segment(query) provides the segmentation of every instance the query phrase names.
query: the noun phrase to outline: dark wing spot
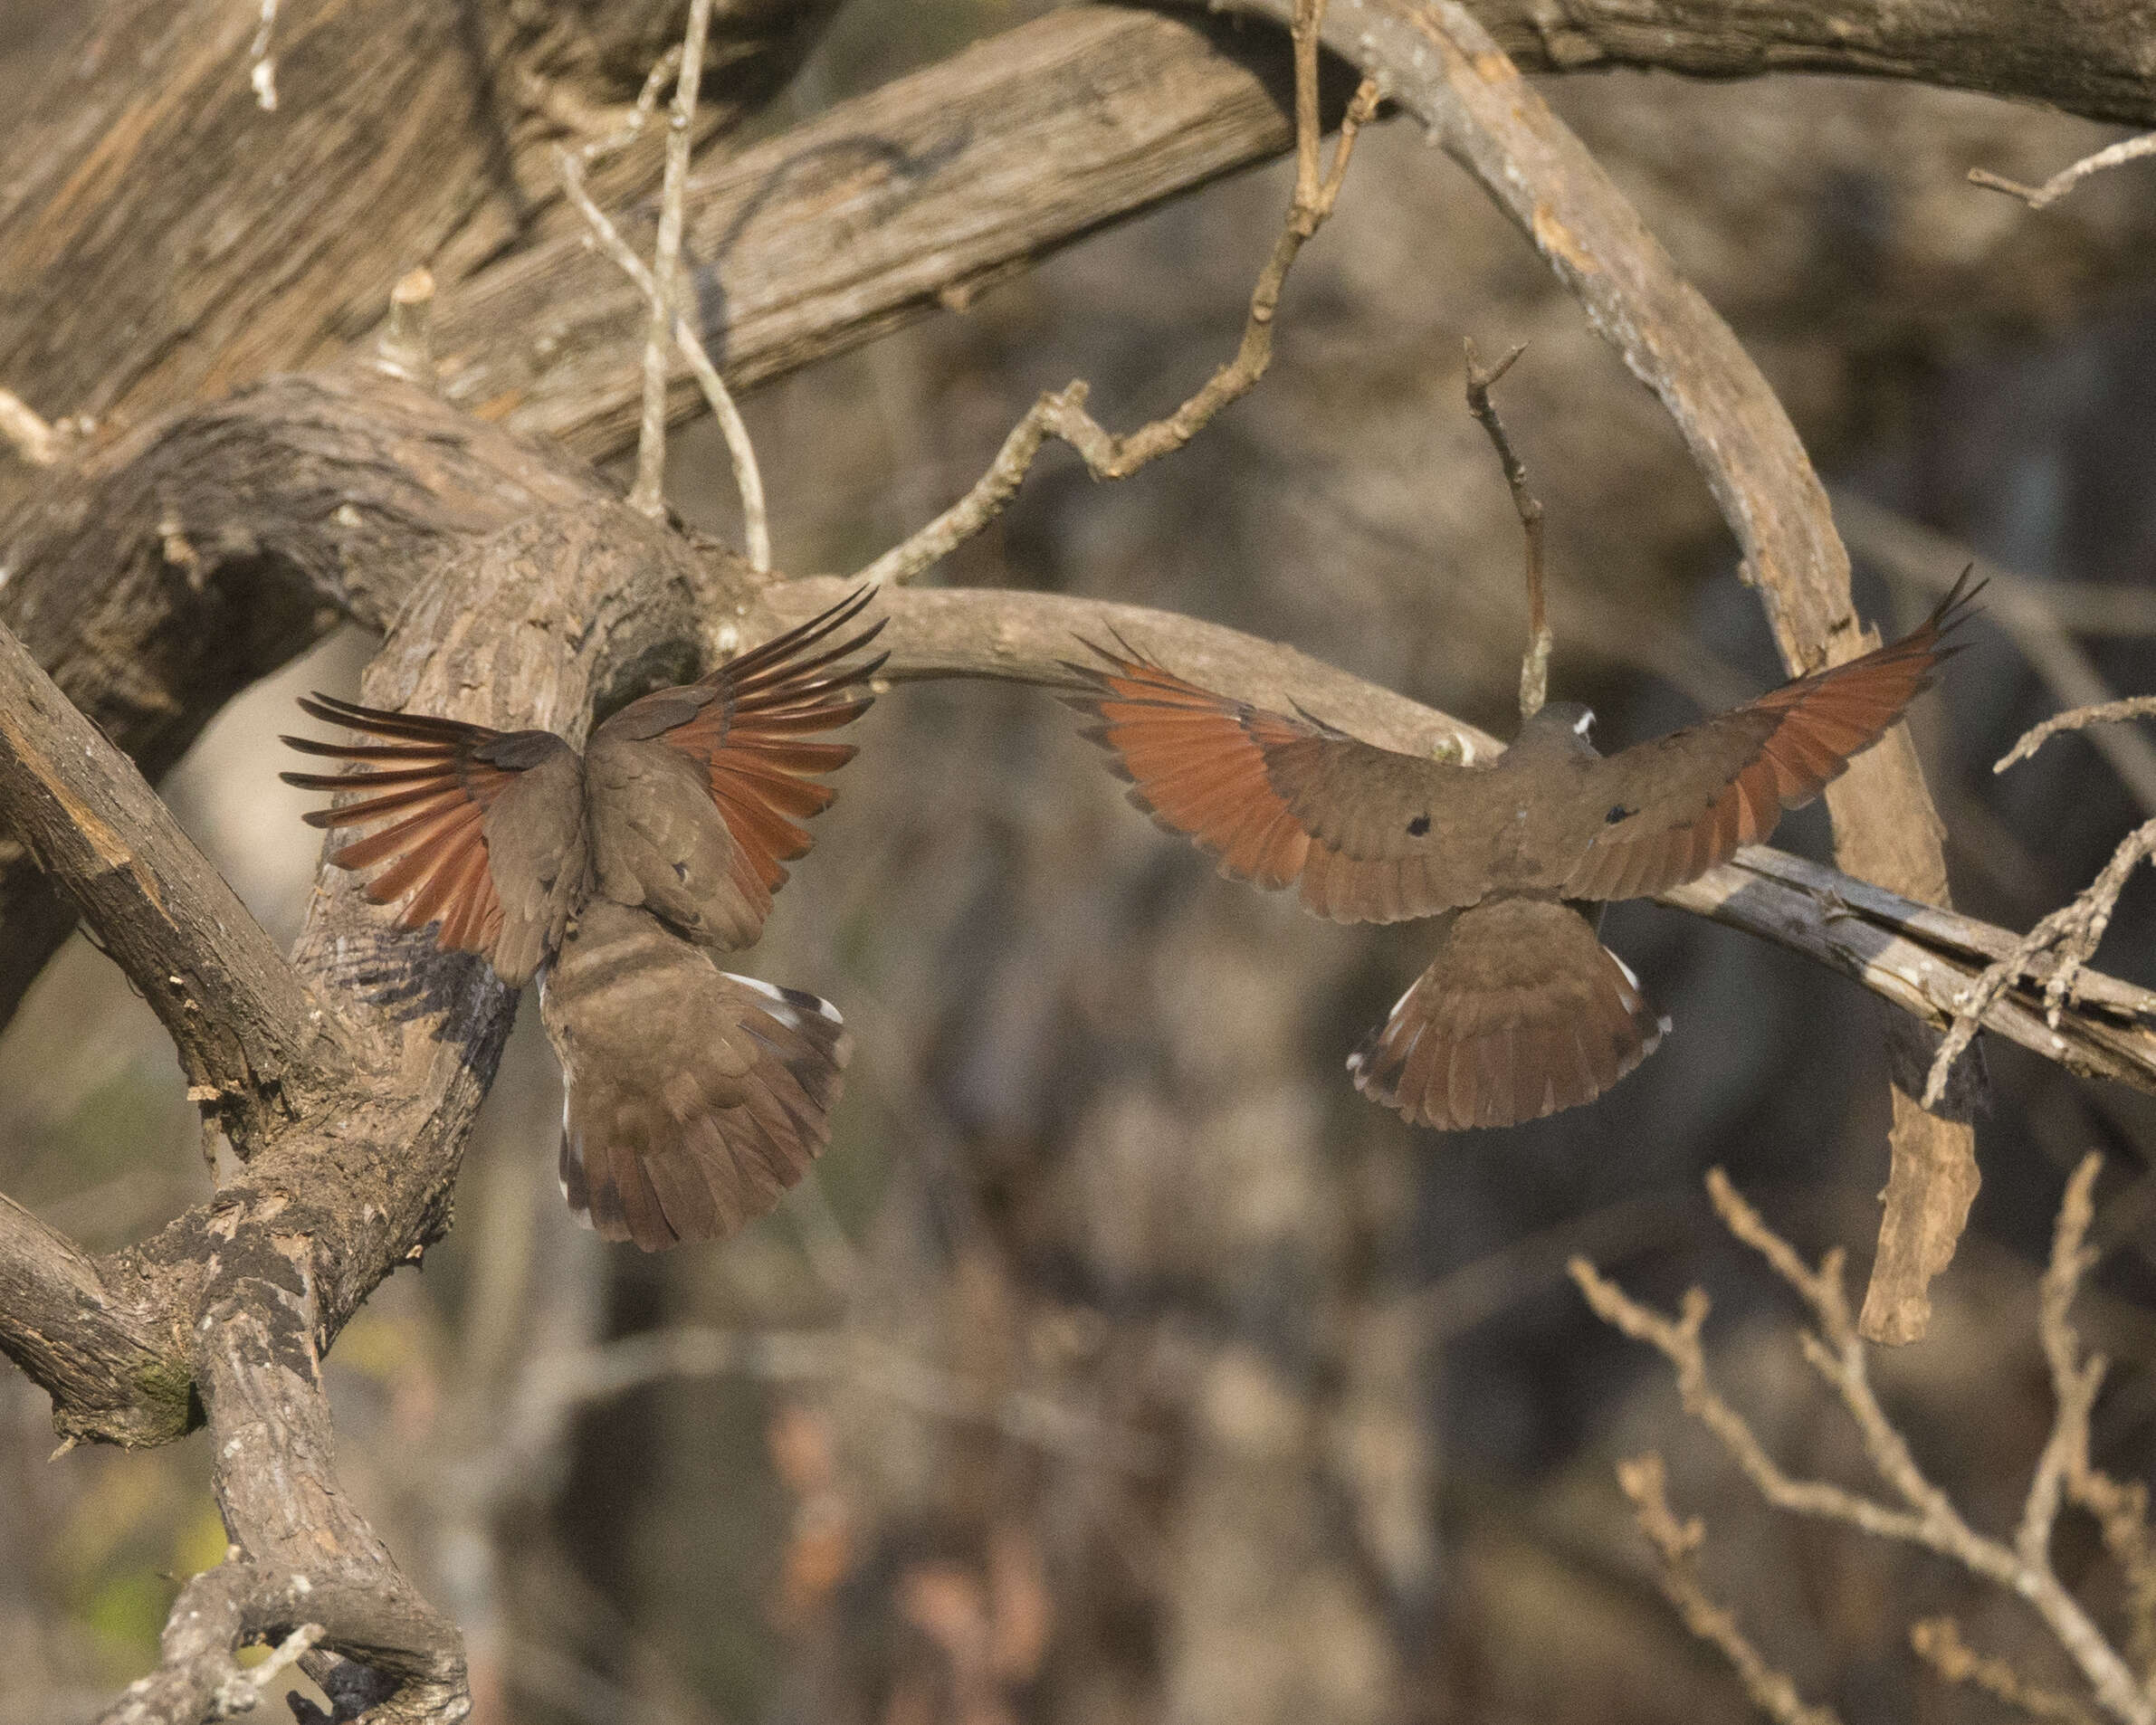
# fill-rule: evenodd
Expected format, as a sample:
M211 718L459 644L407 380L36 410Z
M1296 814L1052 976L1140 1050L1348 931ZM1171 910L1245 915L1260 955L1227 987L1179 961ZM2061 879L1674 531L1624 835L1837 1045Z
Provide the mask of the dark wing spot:
M1628 807L1620 804L1611 806L1606 816L1606 824L1614 824L1637 813L1636 808Z
M1420 837L1426 835L1430 830L1431 822L1428 814L1423 814L1416 816L1408 823L1407 830L1411 836Z
M678 879L685 883L689 877L689 871L684 862L675 861L671 865Z

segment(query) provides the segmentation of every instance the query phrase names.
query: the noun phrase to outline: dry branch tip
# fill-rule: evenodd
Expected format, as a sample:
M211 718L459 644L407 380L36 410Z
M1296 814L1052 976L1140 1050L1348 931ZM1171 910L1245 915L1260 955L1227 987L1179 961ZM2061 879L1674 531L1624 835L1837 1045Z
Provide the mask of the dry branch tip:
M2037 186L2031 186L1980 167L1969 169L1967 178L1972 184L2020 198L2031 210L2041 210L2064 196L2083 180L2097 173L2156 153L2156 133L2148 133L2118 142L2084 157Z

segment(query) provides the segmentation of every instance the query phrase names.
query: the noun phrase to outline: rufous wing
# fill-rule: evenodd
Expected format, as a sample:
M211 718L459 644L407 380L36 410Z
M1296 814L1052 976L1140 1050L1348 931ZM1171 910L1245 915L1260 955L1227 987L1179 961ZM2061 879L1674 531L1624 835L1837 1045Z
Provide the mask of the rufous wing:
M1955 647L1941 639L1968 615L1975 592L1965 575L1928 619L1906 636L1838 666L1798 678L1746 705L1587 767L1579 815L1585 842L1568 874L1545 883L1579 899L1610 900L1648 895L1694 878L1731 857L1741 845L1768 838L1784 811L1809 801L1892 727Z
M1513 1125L1590 1101L1617 1082L1651 1053L1669 1027L1648 1003L1630 971L1602 946L1585 919L1562 902L1500 896L1453 918L1432 962L1347 1063L1359 1089L1417 1123L1447 1130Z
M866 587L800 625L723 665L697 683L655 691L624 708L594 734L591 757L619 748L633 761L632 745L654 743L697 765L730 841L724 880L692 887L701 899L683 931L713 930L710 944L738 947L754 940L787 872L785 864L805 855L813 843L802 823L828 807L835 793L816 780L853 758L854 745L813 739L857 719L873 702L868 685L884 657L857 658L882 630L882 621L834 642L873 600L874 589ZM664 874L689 888L706 835L686 811L678 811L638 837L643 850L624 856L619 867L643 882L642 896L666 911ZM648 773L654 786L668 775Z
M389 823L339 849L330 860L347 870L386 864L363 889L374 902L403 901L396 920L409 929L437 922L436 941L444 949L482 954L508 986L522 986L558 940L570 909L583 887L587 864L579 762L566 742L543 730L505 732L441 718L386 711L318 695L298 703L310 716L382 740L344 744L286 736L282 741L301 753L343 761L354 769L341 774L283 773L284 781L308 789L360 793L359 798L305 815L310 824L331 830Z
M1335 920L1383 922L1434 914L1476 901L1488 887L1493 822L1484 817L1490 775L1453 763L1417 758L1365 743L1307 716L1289 717L1213 692L1161 667L1126 644L1121 654L1087 642L1101 665L1064 664L1091 688L1064 698L1094 720L1083 733L1111 755L1113 770L1131 783L1130 800L1167 830L1188 836L1217 858L1221 873L1272 889L1294 884L1310 910Z
M816 996L722 972L703 949L674 935L648 912L595 899L579 916L541 984L542 1015L568 1082L559 1175L572 1211L606 1238L655 1252L683 1242L723 1238L772 1208L824 1148L850 1044L836 1010Z

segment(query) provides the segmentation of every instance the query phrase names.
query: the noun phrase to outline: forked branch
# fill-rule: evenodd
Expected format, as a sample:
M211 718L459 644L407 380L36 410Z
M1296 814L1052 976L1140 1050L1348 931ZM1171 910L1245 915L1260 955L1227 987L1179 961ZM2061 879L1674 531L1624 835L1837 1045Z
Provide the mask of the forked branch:
M1293 195L1274 248L1255 283L1237 353L1174 411L1128 434L1111 434L1087 411L1089 386L1081 379L1043 396L1011 432L987 472L958 503L862 569L854 579L897 585L909 581L989 525L1017 493L1046 439L1058 438L1076 451L1095 480L1120 480L1186 444L1223 409L1254 388L1270 366L1277 304L1294 259L1330 215L1337 201L1359 131L1374 117L1379 99L1378 83L1365 78L1350 102L1329 167L1323 162L1319 81L1319 38L1327 0L1296 0L1292 20L1296 85L1296 173Z
M2145 1504L2091 1464L2089 1415L2105 1368L2102 1357L2084 1357L2070 1320L2071 1304L2095 1255L2086 1244L2100 1158L2085 1158L2068 1184L2041 1293L2038 1327L2057 1402L2054 1425L2031 1478L2016 1538L2010 1545L1974 1530L1946 1494L1928 1479L1877 1398L1843 1284L1843 1253L1830 1250L1815 1270L1741 1197L1718 1168L1707 1177L1713 1205L1731 1234L1757 1252L1805 1303L1816 1327L1798 1337L1807 1360L1843 1404L1886 1493L1877 1496L1789 1475L1715 1386L1701 1336L1709 1305L1702 1290L1688 1291L1677 1318L1667 1317L1633 1300L1581 1258L1573 1260L1570 1272L1596 1313L1625 1334L1655 1347L1674 1367L1685 1412L1710 1430L1768 1504L1791 1513L1832 1520L1879 1538L1927 1548L2027 1602L2086 1681L2097 1709L2126 1725L2151 1725L2156 1716L2151 1673L2130 1663L2058 1577L2050 1558L2052 1537L2061 1501L2105 1507L2107 1540L2125 1568L2136 1606L2135 1634L2143 1634L2150 1577ZM1933 1634L1933 1663L1945 1644Z
M2146 133L2106 147L2070 165L2038 186L2031 186L1980 167L1969 169L1967 178L1973 184L2002 192L2024 201L2031 210L2042 210L2065 195L2094 174L2156 154L2156 133Z

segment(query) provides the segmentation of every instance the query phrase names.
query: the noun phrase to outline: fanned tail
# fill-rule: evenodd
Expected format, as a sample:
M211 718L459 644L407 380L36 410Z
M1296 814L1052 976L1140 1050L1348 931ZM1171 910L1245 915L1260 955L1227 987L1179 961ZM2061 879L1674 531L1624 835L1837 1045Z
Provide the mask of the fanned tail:
M1504 898L1463 911L1453 920L1432 962L1347 1063L1359 1089L1417 1123L1445 1130L1513 1125L1590 1101L1617 1082L1655 1050L1670 1024L1654 1011L1630 971L1601 944L1584 918L1560 901Z
M573 1213L604 1237L654 1252L687 1242L724 1238L773 1208L824 1149L851 1046L836 1008L816 996L720 971L703 951L671 935L648 913L603 902L589 906L542 986L542 1010L568 1081L560 1156L561 1187Z

